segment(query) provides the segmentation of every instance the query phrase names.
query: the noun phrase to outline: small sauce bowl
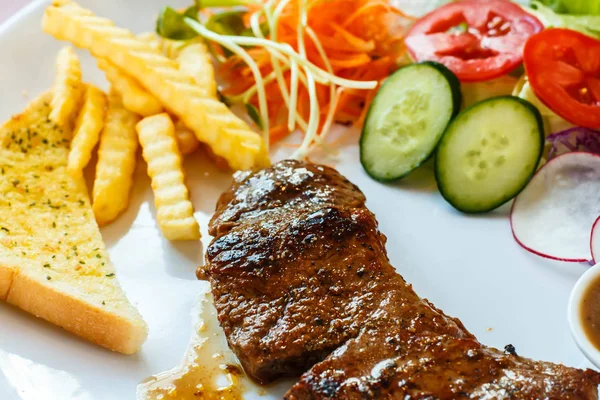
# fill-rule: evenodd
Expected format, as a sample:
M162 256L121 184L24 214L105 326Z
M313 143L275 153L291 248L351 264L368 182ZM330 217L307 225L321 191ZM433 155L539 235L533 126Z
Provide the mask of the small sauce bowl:
M584 320L582 312L583 302L589 294L591 287L600 287L600 262L589 269L579 278L571 292L568 308L568 318L572 334L577 345L584 354L596 367L600 368L600 349L594 345L594 343L586 332L586 326L588 326L588 322ZM597 321L600 321L600 315L597 315Z

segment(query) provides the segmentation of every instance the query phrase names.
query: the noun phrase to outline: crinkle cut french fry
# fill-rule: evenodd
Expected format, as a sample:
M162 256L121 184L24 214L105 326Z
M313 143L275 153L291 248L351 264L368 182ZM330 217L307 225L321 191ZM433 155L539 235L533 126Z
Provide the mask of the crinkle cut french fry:
M159 100L142 87L134 78L123 71L106 59L98 59L98 67L104 71L107 79L115 90L121 95L124 106L129 110L144 117L154 115L162 112L163 108Z
M179 150L182 155L186 155L191 153L195 151L200 145L200 143L194 134L182 121L179 120L174 123L175 129L175 136L176 140Z
M92 194L93 210L98 224L102 226L112 221L127 208L131 189L133 182L133 175L136 163L136 153L138 145L136 126L140 119L138 115L124 108L119 94L112 90L108 97L108 108L98 150L98 161Z
M136 78L139 82L192 130L200 141L207 143L216 154L224 157L233 169L246 169L263 166L269 164L266 148L260 136L251 130L248 125L230 111L227 106L213 98L207 96L188 75L180 71L176 62L168 58L147 43L137 38L128 30L116 27L110 20L96 16L91 12L68 0L64 0L47 7L43 20L43 30L59 39L70 41L80 47L90 50L96 57L107 59Z
M199 86L205 90L209 96L217 98L217 85L214 70L209 52L204 43L196 42L182 47L175 58L179 65L180 70L193 78Z
M68 169L70 173L81 173L91 158L92 152L98 141L100 133L103 128L106 110L106 95L99 89L93 85L87 84L85 90L82 105L76 120L68 160Z
M207 97L217 98L217 85L213 65L208 50L204 44L196 40L180 41L166 39L162 39L161 47L164 54L178 63L179 70L183 72L192 78L204 92Z
M172 60L176 59L181 50L185 45L187 41L169 40L171 39L162 38L160 44L161 44L160 48L163 54Z
M73 120L83 94L84 88L82 81L82 75L80 62L72 47L66 46L59 51L56 61L57 70L51 103L51 112L49 118L64 127L70 127L71 120Z
M175 136L175 129L172 121L168 114L165 113L145 118L138 123L136 127L144 158L148 165L148 174L151 178L155 201L157 222L164 236L169 240L196 240L200 238L199 226L193 214L194 210L189 197L189 193L184 181L184 175L181 163L181 156L177 147Z
M163 43L163 39L155 33L153 32L145 32L137 35L137 38L144 41L150 45L155 49L160 51Z

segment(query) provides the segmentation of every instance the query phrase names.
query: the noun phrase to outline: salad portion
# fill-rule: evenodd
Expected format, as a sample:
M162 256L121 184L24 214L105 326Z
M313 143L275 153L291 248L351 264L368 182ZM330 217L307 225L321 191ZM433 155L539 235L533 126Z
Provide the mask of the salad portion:
M561 200L563 191L578 192L569 184L586 185L595 177L595 158L581 157L581 153L600 154L600 4L590 1L555 0L533 1L528 5L507 0L464 0L447 2L419 19L409 15L384 0L270 0L258 3L251 0L211 0L197 3L185 10L164 9L157 22L157 34L182 46L205 41L216 63L220 99L231 107L241 106L269 146L299 129L304 137L293 156L305 159L315 147L330 149L336 145L326 137L334 123L350 123L361 128L360 158L365 171L376 180L389 181L403 178L432 158L440 194L455 208L466 213L488 213L516 197L511 218L515 237L522 246L542 256L571 261L590 260L590 230L600 211L590 196L575 196L567 202ZM557 224L553 227L529 218L544 206L545 212L570 214L572 224ZM531 237L561 237L558 226L571 232L578 251L562 249L564 241L542 238L543 246ZM539 233L523 233L524 226Z
M429 109L413 99L429 95L429 105L443 100L449 110L456 106L441 89L434 97L430 95L431 78L424 76L418 84L420 96L414 96L415 84L399 87L387 110L407 109L405 96L412 94L412 125L406 123L394 129L384 111L374 111L380 106L376 100L372 105L364 127L361 151L363 165L370 175L380 180L382 175L377 166L388 165L391 173L409 159L412 152L425 144L434 158L434 171L440 193L455 208L466 213L481 213L491 211L516 197L511 213L513 235L519 244L532 253L557 260L573 262L588 262L600 253L600 235L595 222L600 214L600 202L596 199L599 179L600 129L600 32L600 15L575 15L579 12L599 13L595 6L585 8L582 4L554 2L550 5L535 1L528 8L503 0L462 0L439 7L420 19L409 29L405 42L412 58L421 62L437 62L446 66L462 82L463 98L479 99L448 120L437 141L431 141L433 121L447 120L446 113L440 112L434 117ZM500 87L520 75L511 96L494 97L490 90L489 98L467 92L473 88ZM379 151L376 156L365 144L372 135L372 126L381 126ZM403 174L389 173L388 177L404 177L411 171L403 168ZM428 120L415 132L414 121ZM403 67L390 80L409 67ZM412 163L414 170L421 163Z
M333 123L340 122L362 125L368 108L379 84L404 61L406 51L404 40L406 29L414 20L383 0L339 0L325 1L285 0L261 2L223 0L214 4L204 1L180 12L167 7L160 15L156 30L163 38L188 41L205 40L218 64L217 71L222 83L220 97L227 104L244 106L249 116L261 130L266 144L275 143L297 129L304 133L304 138L295 155L300 158L305 157L315 145L323 143Z

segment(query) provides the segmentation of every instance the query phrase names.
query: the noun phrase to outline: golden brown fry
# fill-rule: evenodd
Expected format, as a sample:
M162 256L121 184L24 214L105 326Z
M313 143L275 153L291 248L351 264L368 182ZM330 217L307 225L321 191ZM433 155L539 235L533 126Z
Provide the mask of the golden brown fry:
M98 225L104 225L112 221L127 208L131 189L136 162L136 152L138 145L137 133L135 127L141 117L124 108L120 96L112 90L108 97L108 108L98 150L98 162L96 168L96 174L92 193L93 209Z
M51 101L51 112L49 118L64 127L69 127L74 118L84 90L84 86L82 82L82 76L80 62L72 47L66 46L59 51L56 61L57 68L56 79L53 91L53 97Z
M217 98L217 85L214 70L208 49L204 43L196 41L189 43L182 43L164 40L166 44L162 47L170 57L174 59L179 65L180 70L194 79L197 84L206 92L207 96Z
M60 1L55 3L46 9L43 21L43 30L62 40L69 40L77 46L88 49L97 57L107 59L136 78L142 85L165 105L193 130L198 139L208 144L216 154L224 157L233 169L247 169L268 164L269 160L264 143L259 135L251 130L246 123L236 116L222 103L215 99L208 97L189 76L179 70L176 62L167 58L147 43L137 38L126 29L118 28L108 19L97 17L91 12L70 1Z
M137 35L137 38L148 43L148 44L156 50L160 51L162 46L163 40L163 39L153 32L145 32Z
M71 173L81 173L91 158L92 152L98 141L100 133L103 128L107 103L105 94L95 86L88 84L84 93L82 106L77 117L75 124L68 161L68 171Z
M159 100L147 91L131 76L121 70L109 61L105 59L98 59L98 67L104 71L107 79L115 90L121 95L124 106L129 110L144 117L154 115L162 112L163 108Z
M194 211L184 179L180 155L175 138L175 128L168 114L164 113L154 116L145 118L138 123L136 127L144 158L148 165L148 174L152 181L152 187L155 199L157 222L164 236L169 240L196 240L200 238L199 226L193 215Z
M179 120L174 123L175 129L175 136L178 147L182 155L186 155L192 153L200 147L200 143L194 134L182 121Z

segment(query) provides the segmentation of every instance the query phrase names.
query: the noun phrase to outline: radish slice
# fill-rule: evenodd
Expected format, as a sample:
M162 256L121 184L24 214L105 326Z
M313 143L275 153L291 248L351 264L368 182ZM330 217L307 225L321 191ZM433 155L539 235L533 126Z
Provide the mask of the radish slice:
M590 242L590 247L592 258L594 265L600 261L600 217L598 217L594 223L592 227Z
M573 152L558 156L542 167L534 176L531 181L515 200L511 212L511 228L516 241L525 249L540 256L557 260L571 262L585 262L590 260L590 230L600 212L600 155L582 152Z

